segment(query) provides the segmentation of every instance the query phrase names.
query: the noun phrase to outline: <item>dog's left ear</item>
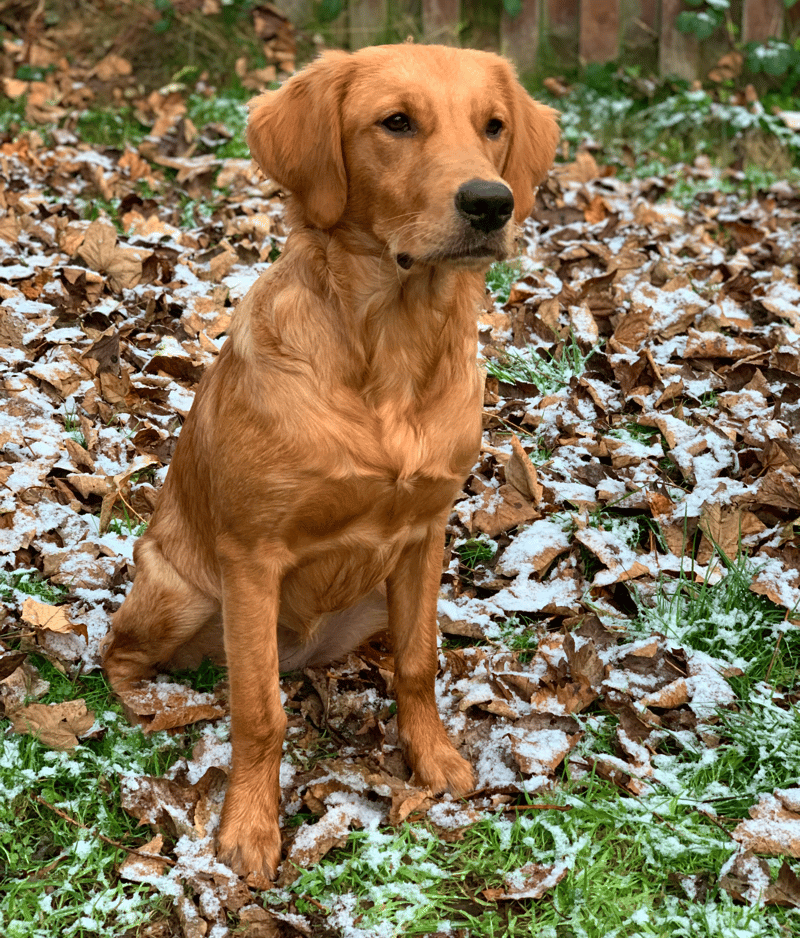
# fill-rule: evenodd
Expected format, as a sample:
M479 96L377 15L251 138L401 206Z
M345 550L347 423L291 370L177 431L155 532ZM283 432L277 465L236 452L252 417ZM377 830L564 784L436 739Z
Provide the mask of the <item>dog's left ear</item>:
M311 225L323 229L332 228L344 212L347 198L347 180L342 150L341 106L350 72L350 55L342 52L328 52L286 81L279 90L262 94L252 102L246 137L253 157L267 176L292 193Z
M558 112L554 109L541 104L530 97L512 73L511 77L512 99L512 136L505 166L501 174L503 178L512 188L515 204L514 215L516 223L521 224L530 213L534 203L534 190L545 178L553 162L560 133L557 122Z

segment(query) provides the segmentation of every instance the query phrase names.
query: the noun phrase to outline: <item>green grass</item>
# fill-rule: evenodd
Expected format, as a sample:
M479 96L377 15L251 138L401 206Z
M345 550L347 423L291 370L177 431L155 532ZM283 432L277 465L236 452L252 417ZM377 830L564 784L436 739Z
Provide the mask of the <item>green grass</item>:
M519 660L524 663L529 661L534 654L539 644L539 633L536 626L536 621L523 614L517 614L499 622L499 628L500 636L504 645L510 650L517 653Z
M86 441L81 429L80 422L74 404L70 407L65 402L64 409L64 427L66 432L69 437L77 442L86 449Z
M63 602L66 598L69 592L66 587L51 583L35 570L22 570L11 573L0 573L0 600L9 601L14 599L15 591L28 595L47 603L56 604Z
M640 614L631 625L633 634L643 636L658 632L692 648L720 658L746 671L750 684L769 679L779 679L782 687L794 687L800 672L800 632L786 621L785 611L764 597L751 592L750 585L757 569L746 556L741 555L734 561L725 561L725 576L715 584L707 578L698 584L691 574L683 574L675 579L662 579L656 592L654 606L647 608L640 601Z
M477 536L466 540L457 541L454 546L458 553L461 563L471 570L490 562L496 554L497 544L484 534Z
M225 668L216 665L208 659L204 659L199 668L195 670L185 669L177 670L172 673L172 680L186 685L198 692L209 693L225 678L226 672Z
M86 741L70 753L51 750L28 735L6 735L0 739L0 865L0 934L7 936L79 936L118 935L137 929L156 913L170 909L171 900L152 891L149 886L120 881L116 871L126 852L97 838L96 832L134 849L151 838L149 829L142 829L121 808L120 779L127 776L162 775L177 758L187 753L187 738L160 733L146 735L128 723L102 675L96 673L69 680L41 657L32 659L52 686L43 703L83 698L105 731L98 739ZM34 794L90 829L75 827L35 799Z
M508 301L511 288L520 278L522 269L520 261L501 261L491 265L486 276L486 284L498 303L503 304Z
M695 735L673 734L669 747L653 760L663 783L680 799L713 804L715 810L735 817L744 817L760 792L770 792L777 787L794 786L800 773L800 716L795 705L780 692L796 690L800 673L800 631L785 620L785 611L749 589L756 568L743 556L727 564L724 578L713 584L707 579L697 584L689 574L661 582L651 607L640 604L640 614L631 624L631 633L644 637L659 631L687 648L715 657L743 673L726 679L735 695L735 708L724 708L712 714L706 730L720 739L716 747L704 746Z
M521 808L513 813L490 814L465 832L463 840L445 843L426 825L354 832L343 849L332 852L316 867L305 872L285 890L267 892L265 902L282 906L293 898L299 911L345 935L408 935L461 934L471 936L559 936L643 935L648 936L777 935L784 923L798 924L797 912L750 909L735 905L716 885L719 873L732 851L732 842L702 812L688 810L671 796L653 801L622 794L610 784L591 776L584 780L567 782L561 790L537 794L536 801L570 807L564 811ZM540 900L488 900L481 891L504 885L531 863L566 866L565 878ZM699 879L709 891L703 902L692 901L680 881L689 878Z
M248 113L246 102L254 96L252 91L237 86L229 89L218 95L207 97L197 94L191 94L187 101L188 115L197 128L201 129L210 124L219 124L225 128L230 137L221 136L216 140L206 134L206 140L213 145L209 147L220 158L240 158L247 159L251 156L244 137Z
M149 133L149 128L137 119L131 106L121 108L93 108L80 113L75 126L75 134L83 143L91 143L123 150L127 147L136 148Z
M551 394L567 386L572 378L582 375L589 359L596 349L584 353L573 334L560 346L560 353L541 352L531 346L524 350L508 349L502 361L492 360L487 362L487 372L504 383L513 384L520 382L532 384L543 394Z

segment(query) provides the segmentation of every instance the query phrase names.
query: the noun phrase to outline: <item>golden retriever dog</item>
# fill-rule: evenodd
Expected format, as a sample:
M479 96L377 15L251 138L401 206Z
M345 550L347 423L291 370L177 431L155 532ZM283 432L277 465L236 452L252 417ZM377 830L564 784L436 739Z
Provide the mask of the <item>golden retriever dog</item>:
M516 235L554 158L558 135L555 112L528 97L508 62L494 53L404 44L325 54L274 91L263 94L252 103L247 136L254 157L266 175L288 191L292 230L281 257L257 280L235 312L229 338L199 386L149 529L135 547L135 582L105 641L104 667L118 692L162 669L200 660L222 628L230 689L232 766L218 834L218 856L241 874L275 875L281 857L279 767L286 723L279 686L280 670L332 661L387 624L393 646L399 737L416 782L435 791L467 792L473 785L472 769L449 741L437 710L434 685L438 662L436 612L446 524L453 502L479 454L483 387L476 356L478 310L488 266L513 254Z

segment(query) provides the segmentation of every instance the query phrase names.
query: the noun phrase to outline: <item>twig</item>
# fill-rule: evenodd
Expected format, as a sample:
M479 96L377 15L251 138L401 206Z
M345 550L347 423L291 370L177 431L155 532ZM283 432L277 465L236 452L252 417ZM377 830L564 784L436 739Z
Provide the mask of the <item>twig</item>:
M778 634L777 640L764 680L766 682L768 682L776 660L781 642L784 634L782 632Z
M321 903L314 898L309 895L304 895L303 898L305 901L310 903L319 909L326 916L330 914L330 910Z
M509 805L504 805L502 811L509 812L533 810L550 810L566 812L572 809L572 804L533 804Z
M728 838L732 838L731 832L727 829L709 812L703 809L698 809L699 814L703 815L705 817L721 830L725 833Z
M31 793L31 798L70 824L87 831L105 843L131 854L150 860L157 860L173 867L176 862L161 855L149 854L127 846L102 834L89 826L73 818L58 808L49 803L38 795Z
M142 523L147 524L147 520L136 511L129 503L122 494L122 493L119 489L116 494L121 500L124 504Z

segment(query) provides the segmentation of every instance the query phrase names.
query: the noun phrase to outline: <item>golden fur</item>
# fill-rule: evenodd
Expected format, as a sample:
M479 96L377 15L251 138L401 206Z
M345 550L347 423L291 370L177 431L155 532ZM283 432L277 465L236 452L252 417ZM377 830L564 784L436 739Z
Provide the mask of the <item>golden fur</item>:
M469 791L472 769L450 744L436 709L434 683L437 666L436 610L446 519L478 454L481 430L482 382L476 361L476 311L488 265L513 253L515 230L533 208L534 190L553 161L558 134L553 112L527 96L507 61L490 53L406 44L324 55L273 92L258 97L252 107L247 138L254 156L267 175L291 191L292 232L281 257L254 285L237 309L228 342L204 377L184 427L152 523L135 548L136 579L106 641L104 665L115 688L121 690L165 667L195 663L218 650L221 620L230 682L233 764L218 837L219 856L241 873L275 874L280 859L279 766L286 720L280 701L279 669L330 661L387 623L393 643L400 740L417 781L436 790Z

